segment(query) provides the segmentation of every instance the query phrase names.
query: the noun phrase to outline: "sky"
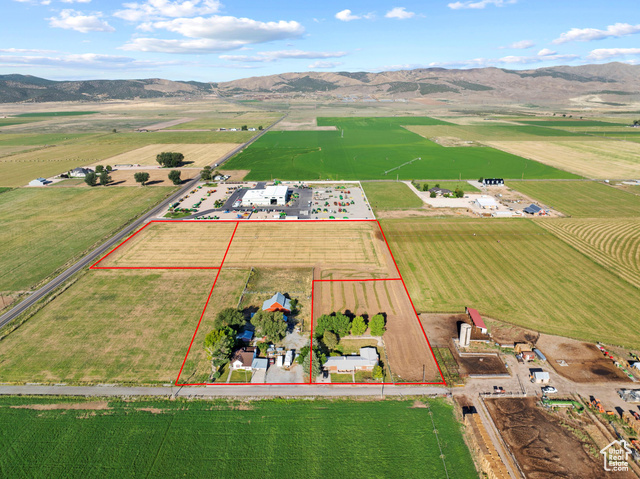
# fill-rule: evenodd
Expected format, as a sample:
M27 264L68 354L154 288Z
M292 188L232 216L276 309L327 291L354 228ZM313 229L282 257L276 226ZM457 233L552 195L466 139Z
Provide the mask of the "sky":
M511 69L527 69L558 65L577 65L617 61L640 65L640 8L635 0L613 0L605 3L600 0L436 0L326 0L319 2L272 0L267 1L181 0L1 0L0 33L0 74L20 73L58 80L157 78L216 82L289 72L322 71L379 71L434 67L455 68L497 67Z

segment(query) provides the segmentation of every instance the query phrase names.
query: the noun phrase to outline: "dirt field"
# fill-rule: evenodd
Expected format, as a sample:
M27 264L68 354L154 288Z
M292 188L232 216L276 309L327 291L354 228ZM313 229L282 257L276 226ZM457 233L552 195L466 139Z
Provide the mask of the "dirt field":
M501 150L590 178L603 179L609 178L622 179L628 178L633 179L640 177L640 144L630 142L614 141L590 141L585 142L569 141L565 142L549 141L486 141L485 144Z
M156 156L162 152L179 152L183 154L185 158L184 162L185 166L194 167L203 167L207 165L212 165L220 158L238 146L236 143L213 143L209 144L156 144L146 146L114 156L100 162L100 164L109 164L113 166L119 164L136 164L144 166L157 166Z
M437 366L401 281L344 282L316 282L314 286L314 319L321 315L339 311L349 311L355 314L366 314L370 317L379 313L385 313L387 318L386 331L383 338L391 372L397 381L406 382L442 382Z
M536 398L486 399L486 404L497 427L527 478L531 479L554 478L579 479L608 477L603 469L597 446L587 439L580 439L566 427L563 427L562 422L567 423L586 437L578 420L568 417L566 411L558 413L550 414L535 406ZM621 473L619 477L628 477Z
M379 228L377 222L301 222L297 223L247 222L239 225L224 266L235 267L251 266L256 267L272 267L276 265L283 268L315 267L322 271L322 278L338 279L353 278L397 278L398 276Z
M168 175L171 170L169 169L121 169L110 172L110 175L113 181L108 186L139 186L141 185L134 180L134 173L143 172L149 173L150 177L148 183L147 181L146 186L173 186L173 183L168 179ZM181 172L181 177L182 181L192 179L199 171L198 169L189 169L179 169Z
M116 266L121 267L218 267L221 263L235 227L235 223L181 222L152 223L102 260L97 266L102 267Z
M598 382L614 382L631 381L614 365L612 360L604 357L602 352L593 344L578 341L560 337L546 335L542 334L536 344L547 358L548 362L558 374L579 383ZM563 360L568 366L562 366L557 362Z

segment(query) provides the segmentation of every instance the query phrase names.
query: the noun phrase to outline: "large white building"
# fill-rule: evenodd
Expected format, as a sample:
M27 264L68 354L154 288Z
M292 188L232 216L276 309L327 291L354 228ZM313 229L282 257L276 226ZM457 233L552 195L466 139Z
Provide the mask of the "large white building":
M477 207L485 209L496 209L498 206L495 200L489 196L485 196L483 195L476 199L475 202Z
M242 198L242 203L246 206L250 205L261 206L283 206L286 204L288 195L288 187L283 185L272 185L262 189L258 189L248 190Z

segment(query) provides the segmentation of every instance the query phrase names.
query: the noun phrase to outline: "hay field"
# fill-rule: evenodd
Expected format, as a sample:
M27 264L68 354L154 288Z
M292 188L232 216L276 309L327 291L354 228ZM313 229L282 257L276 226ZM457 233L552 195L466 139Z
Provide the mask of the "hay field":
M217 160L237 147L238 145L234 143L215 143L211 144L157 144L149 145L114 156L108 158L108 163L112 165L123 164L139 164L143 166L158 166L156 159L157 155L162 152L178 152L183 154L185 158L184 165L191 167L203 167L209 165L213 165Z
M485 144L506 152L533 160L590 178L601 179L634 179L640 177L640 144L629 142L605 140L594 138L583 142L578 141L489 141Z
M97 267L108 267L112 266L125 267L219 267L221 263L235 227L235 223L187 222L155 222L150 224L107 256L99 263Z
M640 217L640 200L638 196L604 184L591 181L581 181L565 182L561 181L543 182L510 181L506 185L512 188L540 201L544 204L571 216L591 218L622 217Z
M171 180L168 179L168 174L173 169L159 169L120 169L112 171L110 174L112 181L108 186L140 186L140 184L135 181L134 174L140 172L144 172L149 173L149 180L144 186L174 186ZM190 168L177 168L181 173L181 180L183 181L191 179L199 173L199 170Z
M414 303L418 311L463 311L465 306L474 306L484 315L546 333L586 340L640 347L640 319L637 314L640 303L638 289L599 265L532 221L470 220L384 220L382 224Z
M316 282L314 288L314 321L322 314L349 311L355 314L367 314L369 318L378 313L385 313L387 319L385 332L383 339L388 361L386 365L397 382L441 382L442 380L418 320L401 280L387 281L353 282Z
M239 128L246 124L250 128L257 128L262 125L265 128L283 115L276 112L254 111L256 112L243 112L235 114L231 113L218 113L211 117L203 117L195 120L170 127L169 129L183 130L198 129Z
M32 382L102 383L106 382L167 383L174 382L215 277L215 271L196 271L89 271L66 291L46 306L0 342L0 355L2 363L0 382Z
M291 268L314 267L320 270L324 278L396 278L397 274L384 240L376 222L314 222L282 223L270 222L264 223L248 222L239 224L225 262L225 267L270 267Z
M596 220L585 219L541 220L539 225L551 232L565 242L630 283L640 289L640 219L613 219L604 218Z
M27 290L55 272L69 261L116 232L128 222L156 204L173 191L176 187L146 188L22 188L8 191L0 195L0 291L6 292Z

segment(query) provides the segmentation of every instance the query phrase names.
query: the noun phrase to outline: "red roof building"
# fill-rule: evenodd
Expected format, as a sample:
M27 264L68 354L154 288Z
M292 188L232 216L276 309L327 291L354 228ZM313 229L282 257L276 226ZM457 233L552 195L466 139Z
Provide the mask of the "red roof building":
M466 312L472 321L475 327L479 329L482 334L487 334L488 331L486 326L479 313L476 309L472 308L466 307Z

